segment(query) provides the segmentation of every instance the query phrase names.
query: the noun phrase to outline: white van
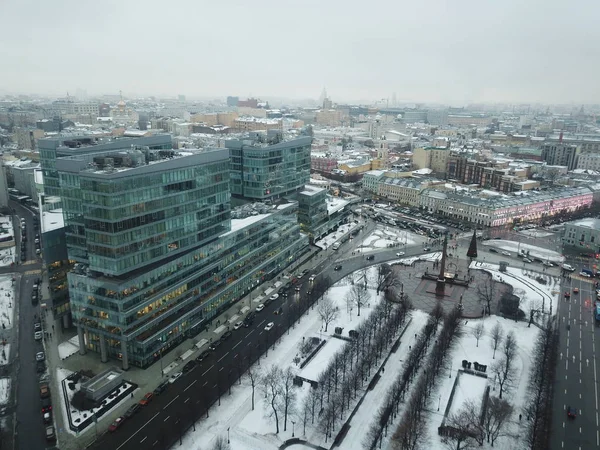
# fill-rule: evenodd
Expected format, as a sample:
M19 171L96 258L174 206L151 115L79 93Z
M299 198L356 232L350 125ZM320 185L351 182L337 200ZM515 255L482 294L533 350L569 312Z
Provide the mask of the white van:
M340 242L335 242L332 247L334 251L335 250L338 250L340 248L341 244Z

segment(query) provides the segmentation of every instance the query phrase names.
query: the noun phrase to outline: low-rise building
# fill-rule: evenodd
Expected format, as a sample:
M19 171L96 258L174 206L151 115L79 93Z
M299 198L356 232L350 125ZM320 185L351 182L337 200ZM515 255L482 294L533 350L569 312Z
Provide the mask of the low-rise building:
M600 219L591 218L587 218L581 220L565 223L563 238L563 244L566 246L575 248L582 251L587 251L595 253L600 253Z

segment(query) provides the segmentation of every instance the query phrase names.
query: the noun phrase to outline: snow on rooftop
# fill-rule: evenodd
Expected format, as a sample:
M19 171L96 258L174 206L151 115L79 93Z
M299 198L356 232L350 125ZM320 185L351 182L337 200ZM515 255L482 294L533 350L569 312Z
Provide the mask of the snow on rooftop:
M576 226L589 228L594 229L600 229L600 219L591 218L588 218L584 219L572 222L571 225Z
M269 216L269 214L259 214L242 219L231 219L231 230L221 235L223 237L228 235L241 229L249 226Z
M63 210L61 209L55 209L57 210L46 211L42 212L42 233L52 231L64 227Z
M342 210L349 202L346 200L342 199L338 197L328 197L327 200L327 204L328 214L331 215L338 211Z

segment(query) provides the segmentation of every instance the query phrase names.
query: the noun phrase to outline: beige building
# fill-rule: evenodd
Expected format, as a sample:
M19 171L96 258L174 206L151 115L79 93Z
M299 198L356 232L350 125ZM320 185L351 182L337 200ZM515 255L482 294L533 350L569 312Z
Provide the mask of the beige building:
M241 117L234 120L233 128L237 131L242 132L252 131L275 130L282 130L283 128L282 119L270 119L250 117Z
M432 147L428 147L424 148L415 148L413 155L413 164L419 169L430 168L435 174L442 174L446 173L447 162L450 155L450 150L446 148Z
M45 136L45 132L43 130L35 128L14 128L13 140L17 145L18 149L23 150L21 149L33 150L37 148L37 141Z
M329 109L327 110L320 110L316 112L316 123L320 125L329 126L342 126L342 112L334 109Z
M196 123L204 123L208 126L222 125L230 127L234 127L234 121L239 117L237 112L220 112L218 113L199 113L191 115L190 121Z
M401 178L383 177L378 185L378 195L400 203L412 206L418 206L419 204L420 193L424 188L421 181L408 178Z

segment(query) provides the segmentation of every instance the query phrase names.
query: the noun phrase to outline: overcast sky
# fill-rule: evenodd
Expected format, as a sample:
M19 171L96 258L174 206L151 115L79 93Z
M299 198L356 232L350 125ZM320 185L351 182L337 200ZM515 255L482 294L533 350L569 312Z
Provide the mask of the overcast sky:
M91 95L123 92L125 96L186 94L188 98L231 95L264 97L318 98L325 86L333 101L373 101L396 96L399 101L441 102L456 105L478 102L600 103L600 0L367 0L195 0L163 1L111 0L0 0L0 91L62 95L84 88Z

